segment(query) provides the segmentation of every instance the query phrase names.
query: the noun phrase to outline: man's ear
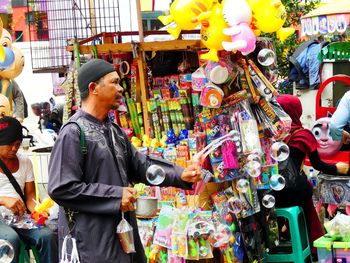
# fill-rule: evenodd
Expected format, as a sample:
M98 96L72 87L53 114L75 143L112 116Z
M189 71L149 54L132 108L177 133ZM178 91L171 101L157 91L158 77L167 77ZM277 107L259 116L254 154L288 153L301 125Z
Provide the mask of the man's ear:
M96 92L96 83L94 82L90 82L88 86L89 92L89 94L96 94L97 90Z

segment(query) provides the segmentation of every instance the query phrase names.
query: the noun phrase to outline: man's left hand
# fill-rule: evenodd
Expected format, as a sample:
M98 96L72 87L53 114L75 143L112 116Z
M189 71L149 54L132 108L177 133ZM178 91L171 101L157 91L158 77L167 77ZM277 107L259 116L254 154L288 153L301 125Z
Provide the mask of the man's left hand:
M195 163L190 165L183 171L183 172L181 175L181 179L186 182L193 183L200 181L202 179L201 172L201 168L199 165L199 163Z

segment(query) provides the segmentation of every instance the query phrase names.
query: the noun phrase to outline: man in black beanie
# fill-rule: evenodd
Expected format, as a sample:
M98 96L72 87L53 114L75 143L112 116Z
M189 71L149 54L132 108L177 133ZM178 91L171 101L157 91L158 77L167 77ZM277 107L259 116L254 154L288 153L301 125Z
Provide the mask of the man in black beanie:
M2 168L0 171L0 206L2 210L14 216L21 216L25 214L27 209L32 213L36 205L34 200L35 198L35 188L33 170L31 162L27 156L19 154L18 151L22 141L22 127L19 121L12 117L6 116L0 119L0 161L11 173L18 185L18 191L22 191L21 195L15 188L14 185L7 176ZM26 229L11 227L0 220L0 239L4 239L11 243L14 250L14 258L12 262L18 262L20 247L22 242L29 245L33 246L37 249L41 263L53 263L58 262L58 257L57 238L49 228L42 226L40 228Z
M76 239L80 262L85 263L146 262L145 256L137 227L134 204L136 200L136 190L130 187L130 183L141 182L147 182L145 176L147 168L152 164L159 164L166 171L166 178L161 186L173 186L190 189L193 183L201 179L200 169L194 165L187 168L185 170L163 160L150 158L137 151L130 142L121 128L108 120L108 112L118 107L121 101L123 89L119 84L120 78L112 65L100 59L94 59L83 65L78 72L78 82L82 100L82 107L61 130L52 151L49 166L49 182L48 186L49 194L60 206L60 214L72 213L73 218L68 225L66 216L59 216L59 243L62 244L64 238L69 232ZM122 217L122 212L127 221L132 225L136 252L128 254L123 250L120 239L116 233L116 228ZM81 131L86 135L84 141L87 147L87 153L82 153Z

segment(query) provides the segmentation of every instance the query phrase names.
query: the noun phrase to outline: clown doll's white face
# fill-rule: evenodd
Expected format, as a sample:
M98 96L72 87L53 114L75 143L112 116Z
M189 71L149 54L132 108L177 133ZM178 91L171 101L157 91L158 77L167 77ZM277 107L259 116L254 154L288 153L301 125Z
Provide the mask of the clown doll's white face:
M7 97L1 94L0 95L0 117L7 116L12 116L12 111L11 113L9 101Z

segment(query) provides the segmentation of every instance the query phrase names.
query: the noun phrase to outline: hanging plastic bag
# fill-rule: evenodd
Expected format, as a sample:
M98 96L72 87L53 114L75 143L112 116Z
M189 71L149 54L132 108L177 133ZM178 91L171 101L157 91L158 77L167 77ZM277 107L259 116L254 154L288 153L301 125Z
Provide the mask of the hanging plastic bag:
M60 261L60 263L80 263L78 251L76 243L76 239L74 238L69 234L70 235L65 236L64 240L63 240L61 252L62 257ZM68 241L71 240L72 246L71 254L68 253ZM69 260L69 256L70 254L70 258Z
M124 213L122 213L122 219L118 225L116 231L119 237L120 241L120 242L125 253L132 253L136 252L135 249L133 233L133 228L127 221L124 217Z

